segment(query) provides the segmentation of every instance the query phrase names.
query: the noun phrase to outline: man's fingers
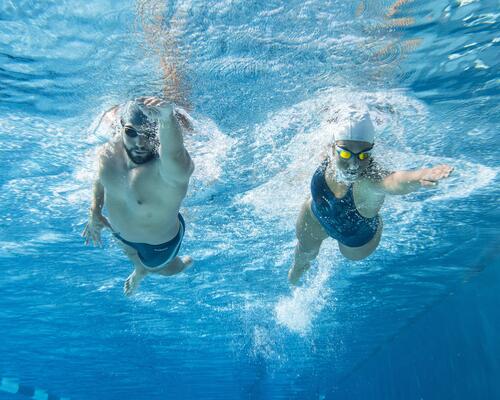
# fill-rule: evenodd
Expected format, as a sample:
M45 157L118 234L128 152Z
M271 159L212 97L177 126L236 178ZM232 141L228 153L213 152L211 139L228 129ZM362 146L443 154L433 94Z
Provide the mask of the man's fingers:
M146 103L144 102L142 103L138 103L138 105L142 112L147 113L149 113L149 109Z
M143 102L138 104L142 111L148 118L155 119L159 120L167 117L169 111L171 112L173 109L171 104L165 100L160 98L154 97L148 97L144 98Z
M148 102L146 101L142 102L144 103L138 103L139 108L145 113L150 113L151 111L151 109Z
M149 106L157 106L162 105L166 103L163 99L154 97L150 97L145 100L144 99L144 104L145 104Z
M145 114L150 118L154 119L158 119L158 118L160 114L158 110L157 109L146 104L147 105L144 105L140 106L141 110Z
M101 219L101 223L105 226L109 228L111 228L111 226L109 222L106 217L102 216Z
M148 98L143 102L146 106L150 107L153 106L157 106L161 101L161 100L154 98Z

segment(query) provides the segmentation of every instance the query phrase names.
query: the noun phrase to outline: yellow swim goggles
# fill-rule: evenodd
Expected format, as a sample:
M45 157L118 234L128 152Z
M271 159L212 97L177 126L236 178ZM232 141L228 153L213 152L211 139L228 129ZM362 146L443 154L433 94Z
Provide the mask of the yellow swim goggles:
M371 152L372 148L364 150L358 153L355 153L349 150L337 145L335 145L335 149L337 153L341 159L348 160L355 156L360 160L362 161L368 159L371 155L370 151Z

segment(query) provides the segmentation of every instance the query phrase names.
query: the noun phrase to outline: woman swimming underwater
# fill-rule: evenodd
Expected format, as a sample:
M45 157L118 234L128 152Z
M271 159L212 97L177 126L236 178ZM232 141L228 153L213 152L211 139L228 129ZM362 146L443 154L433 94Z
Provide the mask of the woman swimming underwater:
M371 154L374 144L374 128L368 113L352 113L349 125L335 135L335 141L331 149L332 154L325 159L313 175L311 183L311 195L302 206L296 225L296 234L298 241L295 250L294 264L288 274L289 281L295 285L318 254L323 240L330 236L337 241L340 251L349 260L361 260L370 255L378 246L383 230L383 222L378 213L384 201L385 195L404 195L415 191L422 187L435 187L438 181L449 176L453 168L447 165L443 165L412 171L401 171L391 172L385 171L378 166Z

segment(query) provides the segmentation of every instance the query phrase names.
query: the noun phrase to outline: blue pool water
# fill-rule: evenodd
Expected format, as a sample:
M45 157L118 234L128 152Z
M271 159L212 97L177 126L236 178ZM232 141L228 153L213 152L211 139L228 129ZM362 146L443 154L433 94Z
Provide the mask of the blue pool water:
M112 399L500 399L500 285L498 225L500 221L498 164L499 92L499 10L497 0L409 1L363 1L187 1L49 0L1 0L0 5L0 263L0 399L45 398ZM95 127L104 110L138 95L161 95L164 84L159 58L177 62L189 89L177 101L189 101L196 130L185 141L197 167L183 209L188 229L181 252L195 257L195 267L173 278L147 277L135 297L124 298L121 285L132 269L108 233L102 249L86 248L79 236L87 217L96 146L106 141L106 134ZM435 189L386 200L382 213L386 227L379 250L366 260L354 264L343 259L332 242L327 242L301 286L291 290L286 279L294 247L294 223L322 151L331 139L332 126L348 105L367 103L377 128L377 157L389 168L414 168L447 162L456 168L451 178Z

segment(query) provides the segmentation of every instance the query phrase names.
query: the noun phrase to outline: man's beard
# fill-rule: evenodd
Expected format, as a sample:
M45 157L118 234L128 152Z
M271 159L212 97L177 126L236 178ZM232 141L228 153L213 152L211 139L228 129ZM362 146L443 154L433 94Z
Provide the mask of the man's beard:
M124 146L127 154L130 160L136 164L144 164L158 157L158 151L154 150L149 151L146 155L142 156L137 156L133 155L132 151L128 149L128 148Z

